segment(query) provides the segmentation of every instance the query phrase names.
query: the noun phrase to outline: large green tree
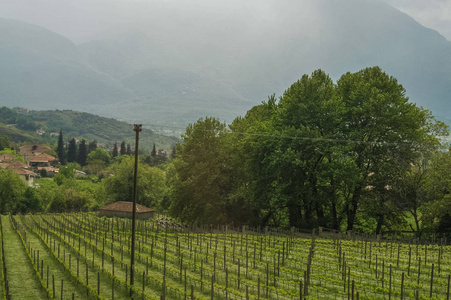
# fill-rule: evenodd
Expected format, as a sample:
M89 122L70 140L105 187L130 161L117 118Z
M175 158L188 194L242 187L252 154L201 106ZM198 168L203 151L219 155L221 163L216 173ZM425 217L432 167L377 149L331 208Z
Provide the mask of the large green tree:
M375 66L353 73L344 74L335 84L325 72L318 70L309 75L305 75L288 89L278 101L273 95L265 102L252 108L244 117L236 118L229 128L213 118L202 119L187 128L182 144L178 146L174 165L177 172L170 209L171 213L185 221L196 223L228 222L312 228L318 225L353 230L357 225L361 229L372 223L370 230L381 231L384 227L399 223L402 218L400 206L396 202L399 195L398 182L402 180L426 151L434 151L439 145L438 135L446 134L443 124L434 120L429 112L409 102L404 89L396 80Z
M227 157L224 152L224 136L226 132L226 125L215 118L200 119L194 124L189 125L183 138L183 143L178 145L177 151L178 155L174 162L177 172L178 180L174 188L170 210L171 214L179 218L184 222L204 224L219 223L224 223L228 221L227 218L226 208L228 189L228 183L229 179Z
M346 197L345 211L347 219L347 229L352 230L356 221L356 217L362 196L369 191L365 189L368 185L376 185L379 190L383 187L393 185L410 167L410 163L420 157L422 145L434 141L433 121L429 112L408 101L405 95L405 90L394 77L390 76L377 67L363 69L355 73L348 73L342 76L337 83L337 91L345 110L339 129L341 136L347 141L348 147L346 154L353 157L354 169L353 175L357 180L348 183L348 193ZM378 222L383 222L383 211L378 216Z
M11 148L11 145L9 137L5 135L0 135L0 151L8 148Z
M160 169L151 167L140 163L138 167L137 196L137 203L153 208L160 209L162 200L167 196L168 188L166 185L166 180L164 171ZM118 163L112 166L112 175L103 181L106 193L106 196L109 202L120 201L133 201L134 167L134 157L130 157L126 156Z
M24 181L21 180L19 176L11 170L7 169L0 168L0 213L3 214L11 213L15 213L20 206L24 199L24 193L27 188L27 186Z

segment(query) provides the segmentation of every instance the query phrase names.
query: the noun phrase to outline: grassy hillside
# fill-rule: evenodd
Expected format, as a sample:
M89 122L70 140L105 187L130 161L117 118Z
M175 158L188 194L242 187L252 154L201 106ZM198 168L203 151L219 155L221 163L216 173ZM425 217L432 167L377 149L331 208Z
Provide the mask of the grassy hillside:
M5 124L0 122L0 136L5 135L9 137L11 141L19 142L32 141L36 141L37 137L32 134L26 132L22 130L18 129L13 126L9 126Z

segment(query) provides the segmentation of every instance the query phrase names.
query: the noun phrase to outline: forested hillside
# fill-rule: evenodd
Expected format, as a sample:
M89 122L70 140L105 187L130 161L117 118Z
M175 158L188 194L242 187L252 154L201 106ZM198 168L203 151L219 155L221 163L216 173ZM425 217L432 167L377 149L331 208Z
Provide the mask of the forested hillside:
M112 147L114 143L125 141L127 143L133 144L135 137L133 130L133 125L128 123L109 118L102 117L87 113L69 110L43 111L31 111L24 109L12 109L5 107L0 107L0 123L6 124L0 126L0 135L4 135L9 136L12 141L19 142L35 142L48 143L52 145L56 143L57 139L56 135L52 136L51 133L59 133L61 129L68 142L72 138L81 139L103 143L105 147ZM169 150L174 146L178 139L174 137L170 137L158 134L147 128L144 128L141 137L141 144L142 149L150 153L154 144L159 149ZM37 130L41 131L37 135Z

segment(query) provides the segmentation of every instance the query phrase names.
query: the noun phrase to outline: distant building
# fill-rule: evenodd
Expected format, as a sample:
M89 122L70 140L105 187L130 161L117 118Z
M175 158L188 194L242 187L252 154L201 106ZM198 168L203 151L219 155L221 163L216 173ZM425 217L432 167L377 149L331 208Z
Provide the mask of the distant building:
M45 154L41 154L27 157L28 159L28 161L31 167L40 167L38 166L46 167L50 166L52 162L57 162L58 160L57 158L50 155L43 153Z
M28 144L30 145L26 145L19 147L19 154L21 155L24 153L28 153L30 152L36 155L42 154L51 149L50 147L38 144Z
M48 151L52 149L50 147L38 144L30 144L28 145L24 145L19 148L19 153L30 166L35 168L38 167L47 167L58 162L57 158L44 152Z
M41 129L36 130L36 132L38 135L42 135L47 132L45 130L41 128Z
M50 167L37 167L37 171L40 173L43 171L41 170L45 170L46 174L47 177L52 178L56 175L55 174L59 172L59 168L55 168L52 166L48 166Z
M102 217L104 216L109 217L132 218L133 202L119 201L100 208L99 209L98 217ZM154 210L139 204L136 204L136 219L140 219L142 220L152 218L154 215Z
M23 181L29 186L33 186L34 182L34 178L36 178L40 176L28 169L28 165L19 160L15 160L15 158L13 155L6 153L8 154L4 154L0 155L0 168L12 170L14 173L18 174Z

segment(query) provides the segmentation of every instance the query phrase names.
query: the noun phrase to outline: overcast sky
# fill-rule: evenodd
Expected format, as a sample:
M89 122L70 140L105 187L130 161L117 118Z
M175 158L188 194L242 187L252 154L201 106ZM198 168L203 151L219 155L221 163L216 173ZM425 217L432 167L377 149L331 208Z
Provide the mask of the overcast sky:
M22 20L45 27L64 35L77 43L88 41L109 30L114 30L120 25L130 24L138 20L152 17L155 6L173 6L180 10L195 10L201 4L204 13L215 12L219 10L234 11L238 14L243 7L250 6L262 15L266 14L271 15L271 10L277 2L276 0L194 0L190 1L182 0L38 0L0 0L0 17L12 18ZM379 0L385 1L414 18L423 25L436 30L451 41L451 0Z

